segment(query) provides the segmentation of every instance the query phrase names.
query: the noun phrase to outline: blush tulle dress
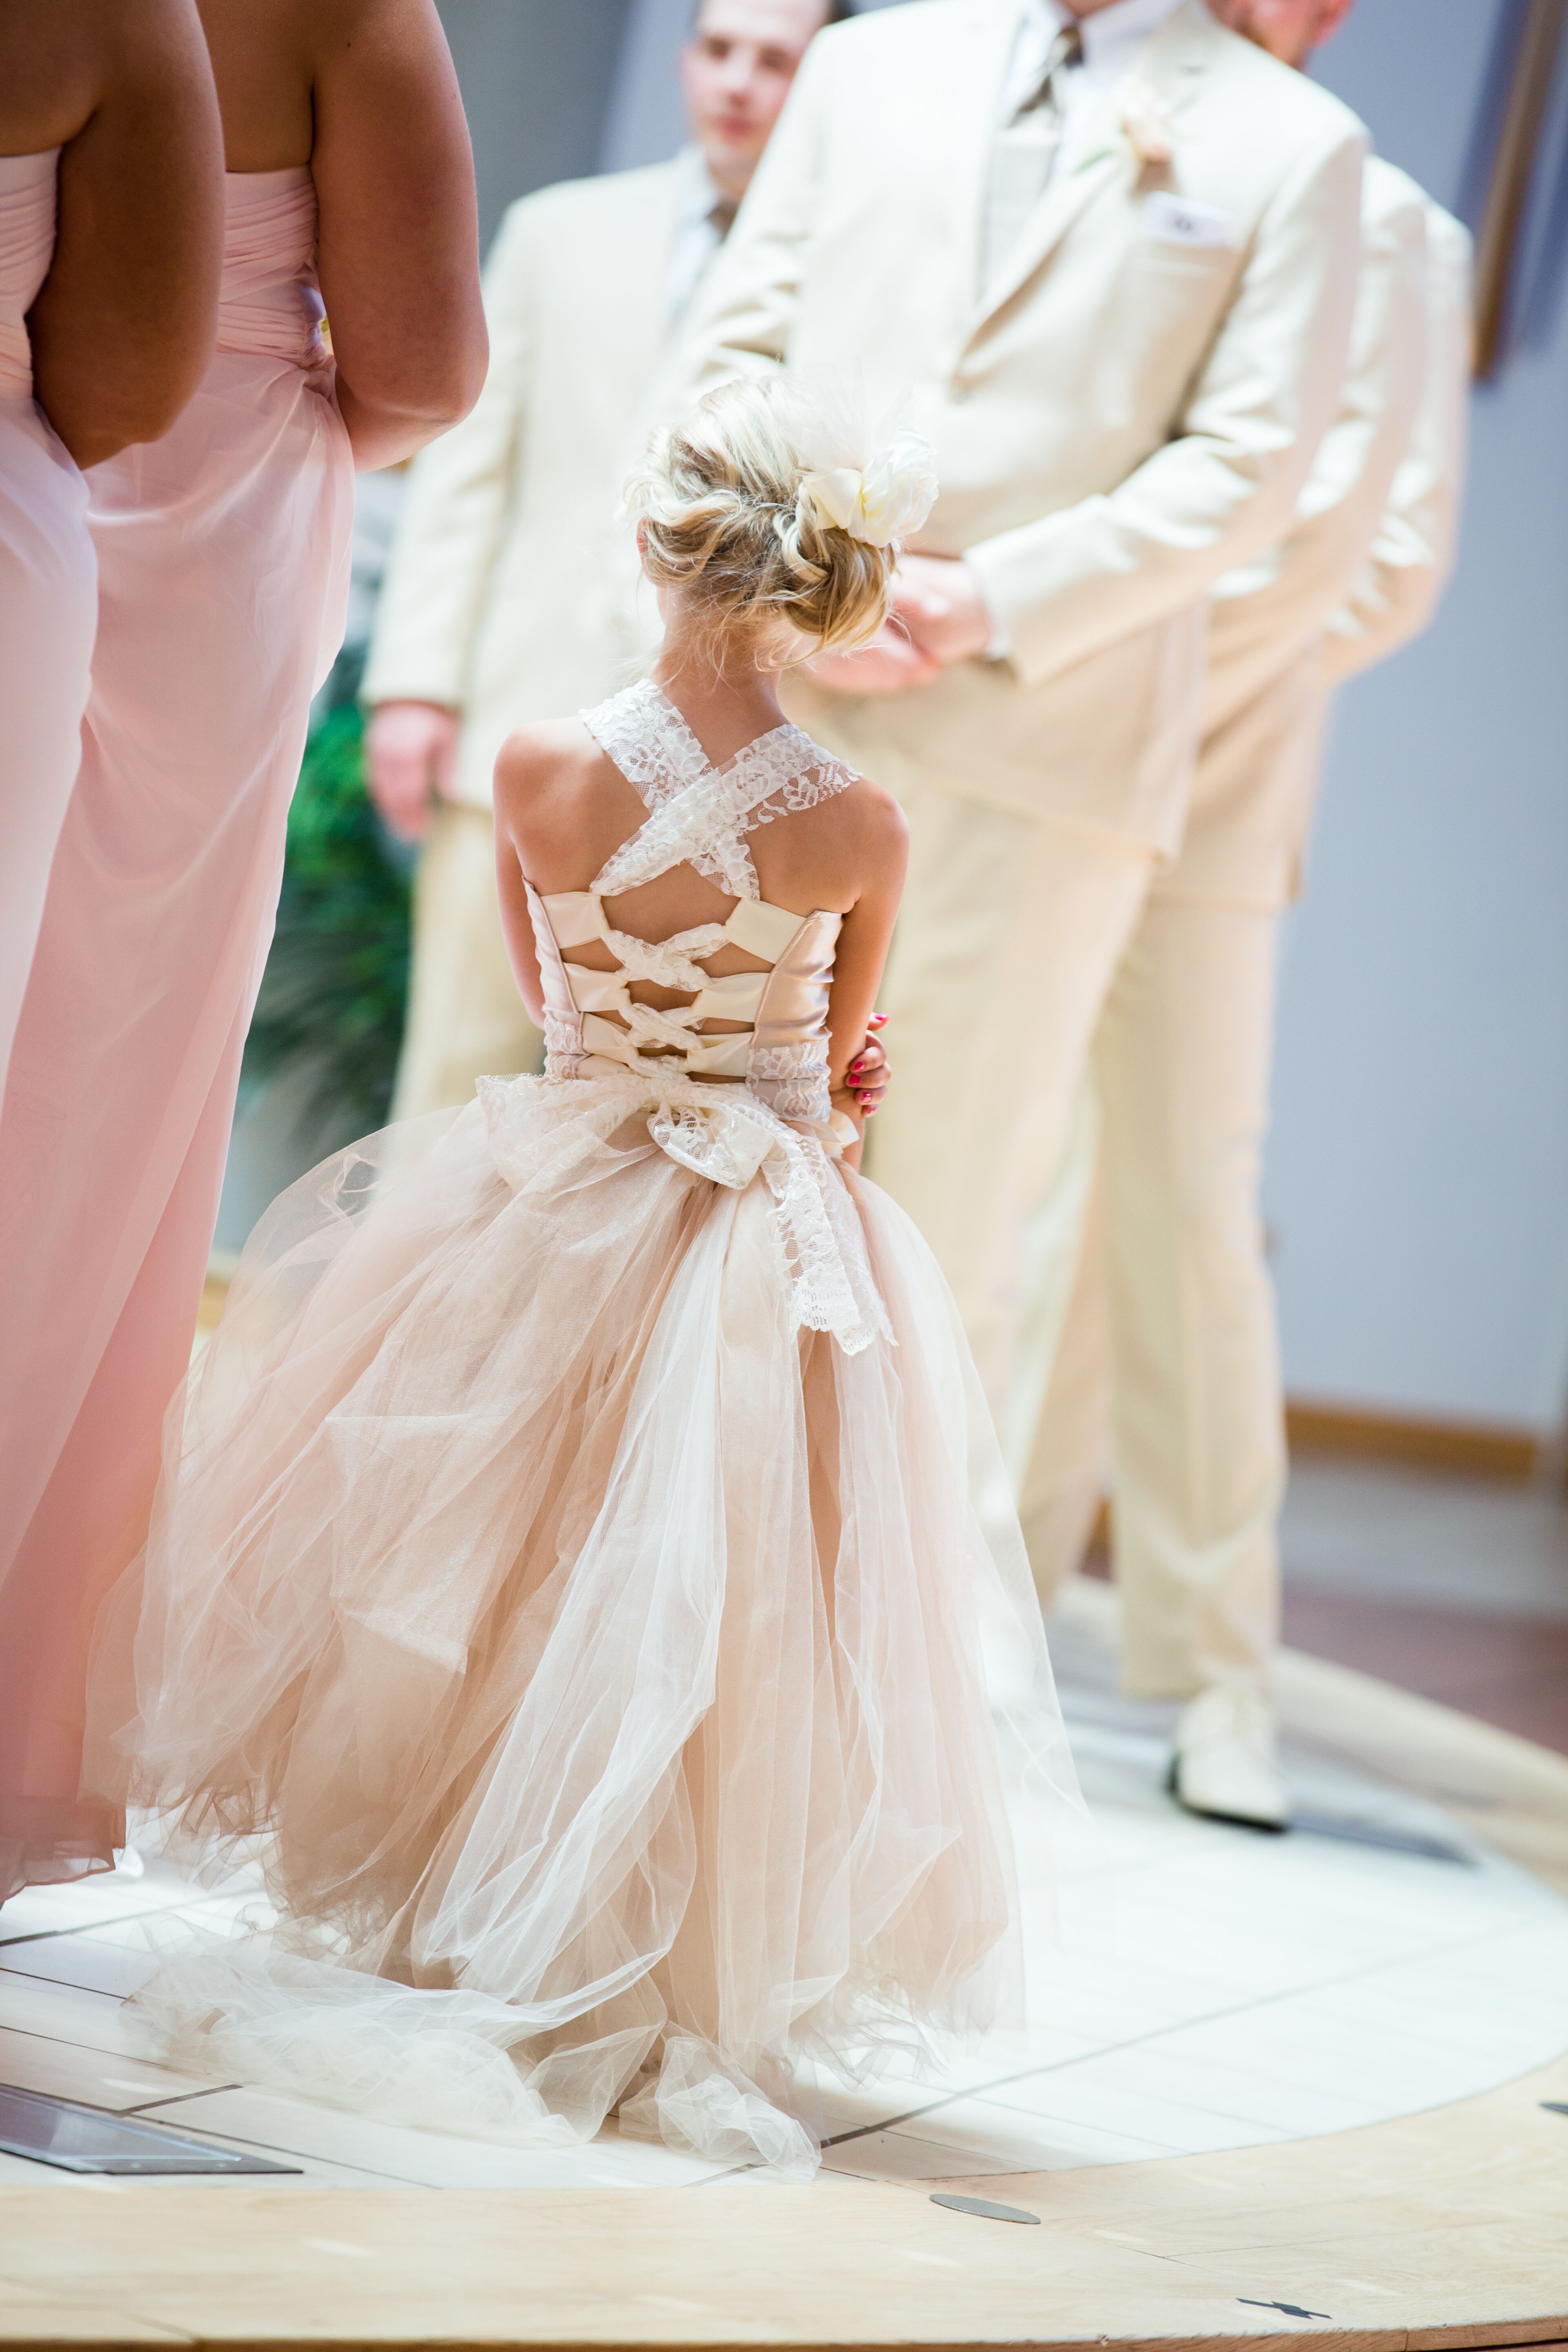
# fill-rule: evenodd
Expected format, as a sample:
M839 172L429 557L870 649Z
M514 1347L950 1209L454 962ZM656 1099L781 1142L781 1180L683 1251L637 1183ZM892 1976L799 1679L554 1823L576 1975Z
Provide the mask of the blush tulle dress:
M47 274L55 243L58 149L0 158L0 1095L4 1091L13 1041L40 926L51 864L76 774L97 612L95 556L88 526L86 481L34 401L31 354L26 317Z
M195 394L167 436L92 469L89 520L99 562L100 617L79 764L56 855L0 1121L0 1890L109 1866L119 1818L79 1788L89 1645L101 1597L142 1546L158 1474L163 1416L188 1360L217 1207L244 1037L275 919L288 806L299 770L310 697L342 640L352 517L352 460L321 332L314 184L304 169L230 177L217 350Z
M805 2176L817 2159L799 2087L814 2061L854 2070L934 2032L971 2034L1018 2017L1021 1911L1008 1803L1026 1785L1068 1818L1073 1775L1017 1526L984 1537L973 1497L999 1467L954 1307L929 1251L894 1203L844 1168L828 1102L826 1017L839 918L762 898L746 837L845 787L848 773L788 725L715 769L652 684L584 716L650 813L585 891L530 898L548 1009L546 1076L483 1080L474 1104L353 1146L279 1198L250 1241L225 1317L174 1414L149 1549L106 1612L95 1694L96 1769L140 1814L136 1835L205 1877L259 1868L277 1924L168 1964L138 1999L159 2044L195 2069L421 2125L522 2140L586 2138L617 2108L620 2131ZM728 920L653 943L616 928L616 897L686 862L735 897ZM639 978L691 993L675 1013L654 1013L626 992ZM756 969L714 981L702 964L728 942ZM612 973L572 961L587 940L612 948Z

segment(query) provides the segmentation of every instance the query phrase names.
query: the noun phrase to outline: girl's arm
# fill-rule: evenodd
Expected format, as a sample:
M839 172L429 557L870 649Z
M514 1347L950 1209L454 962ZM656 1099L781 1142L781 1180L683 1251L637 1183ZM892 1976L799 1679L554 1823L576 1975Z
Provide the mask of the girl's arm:
M526 1010L537 1027L543 1028L544 1008L536 940L527 901L521 857L512 828L513 811L525 807L531 793L538 789L545 766L554 764L525 729L515 731L506 741L497 761L494 782L495 841L498 895L503 937L511 971Z
M901 896L908 859L908 825L896 801L879 788L868 786L863 867L868 877L844 921L838 937L828 1010L830 1082L835 1109L846 1110L857 1129L857 1142L844 1153L848 1164L858 1169L866 1113L847 1079L866 1045Z

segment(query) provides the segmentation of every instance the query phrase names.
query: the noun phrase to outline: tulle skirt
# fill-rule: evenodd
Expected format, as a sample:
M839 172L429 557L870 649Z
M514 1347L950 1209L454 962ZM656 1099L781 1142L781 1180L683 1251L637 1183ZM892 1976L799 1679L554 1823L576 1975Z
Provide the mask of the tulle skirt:
M147 1550L100 1623L89 1768L108 1796L150 1810L161 1848L205 1876L258 1867L276 1917L265 1930L168 1964L140 2000L161 2041L186 2064L404 2121L510 2138L587 2137L617 2108L621 2127L708 2155L810 2172L816 2148L793 2086L804 2059L857 2071L932 2031L967 2036L1020 2020L1023 1969L1008 1793L1021 1779L1070 1804L1072 1771L1016 1523L983 1534L974 1496L999 1479L994 1438L948 1291L913 1226L882 1192L815 1154L853 1283L882 1304L853 1345L803 1325L786 1220L771 1173L702 1175L628 1082L522 1080L485 1083L482 1101L355 1145L281 1195L252 1237L221 1326L170 1418L164 1474Z

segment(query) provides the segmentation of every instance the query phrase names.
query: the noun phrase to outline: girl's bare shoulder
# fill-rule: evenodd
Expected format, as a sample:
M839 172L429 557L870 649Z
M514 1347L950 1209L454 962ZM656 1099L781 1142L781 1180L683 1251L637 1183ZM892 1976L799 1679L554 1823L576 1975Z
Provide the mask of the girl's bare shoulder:
M852 772L853 781L840 797L840 803L858 839L874 850L884 852L897 850L901 854L908 842L908 820L896 794L863 774Z
M503 800L521 810L582 783L604 757L581 719L567 718L530 722L514 730L503 744L496 763L493 780L498 804Z

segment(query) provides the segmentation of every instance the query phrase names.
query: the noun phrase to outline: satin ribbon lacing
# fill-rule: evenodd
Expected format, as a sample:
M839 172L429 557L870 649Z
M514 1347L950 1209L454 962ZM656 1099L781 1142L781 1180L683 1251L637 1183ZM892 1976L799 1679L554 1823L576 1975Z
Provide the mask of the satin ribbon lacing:
M798 1326L832 1334L847 1355L861 1352L879 1337L892 1343L890 1325L872 1276L863 1233L847 1190L831 1163L841 1157L848 1120L785 1120L741 1084L708 1084L644 1067L634 1073L605 1062L568 1078L480 1078L478 1089L500 1174L518 1192L552 1190L579 1162L603 1150L614 1134L641 1113L652 1141L668 1158L710 1181L740 1192L760 1173L773 1196L772 1219ZM558 1149L540 1150L539 1115L558 1129Z

